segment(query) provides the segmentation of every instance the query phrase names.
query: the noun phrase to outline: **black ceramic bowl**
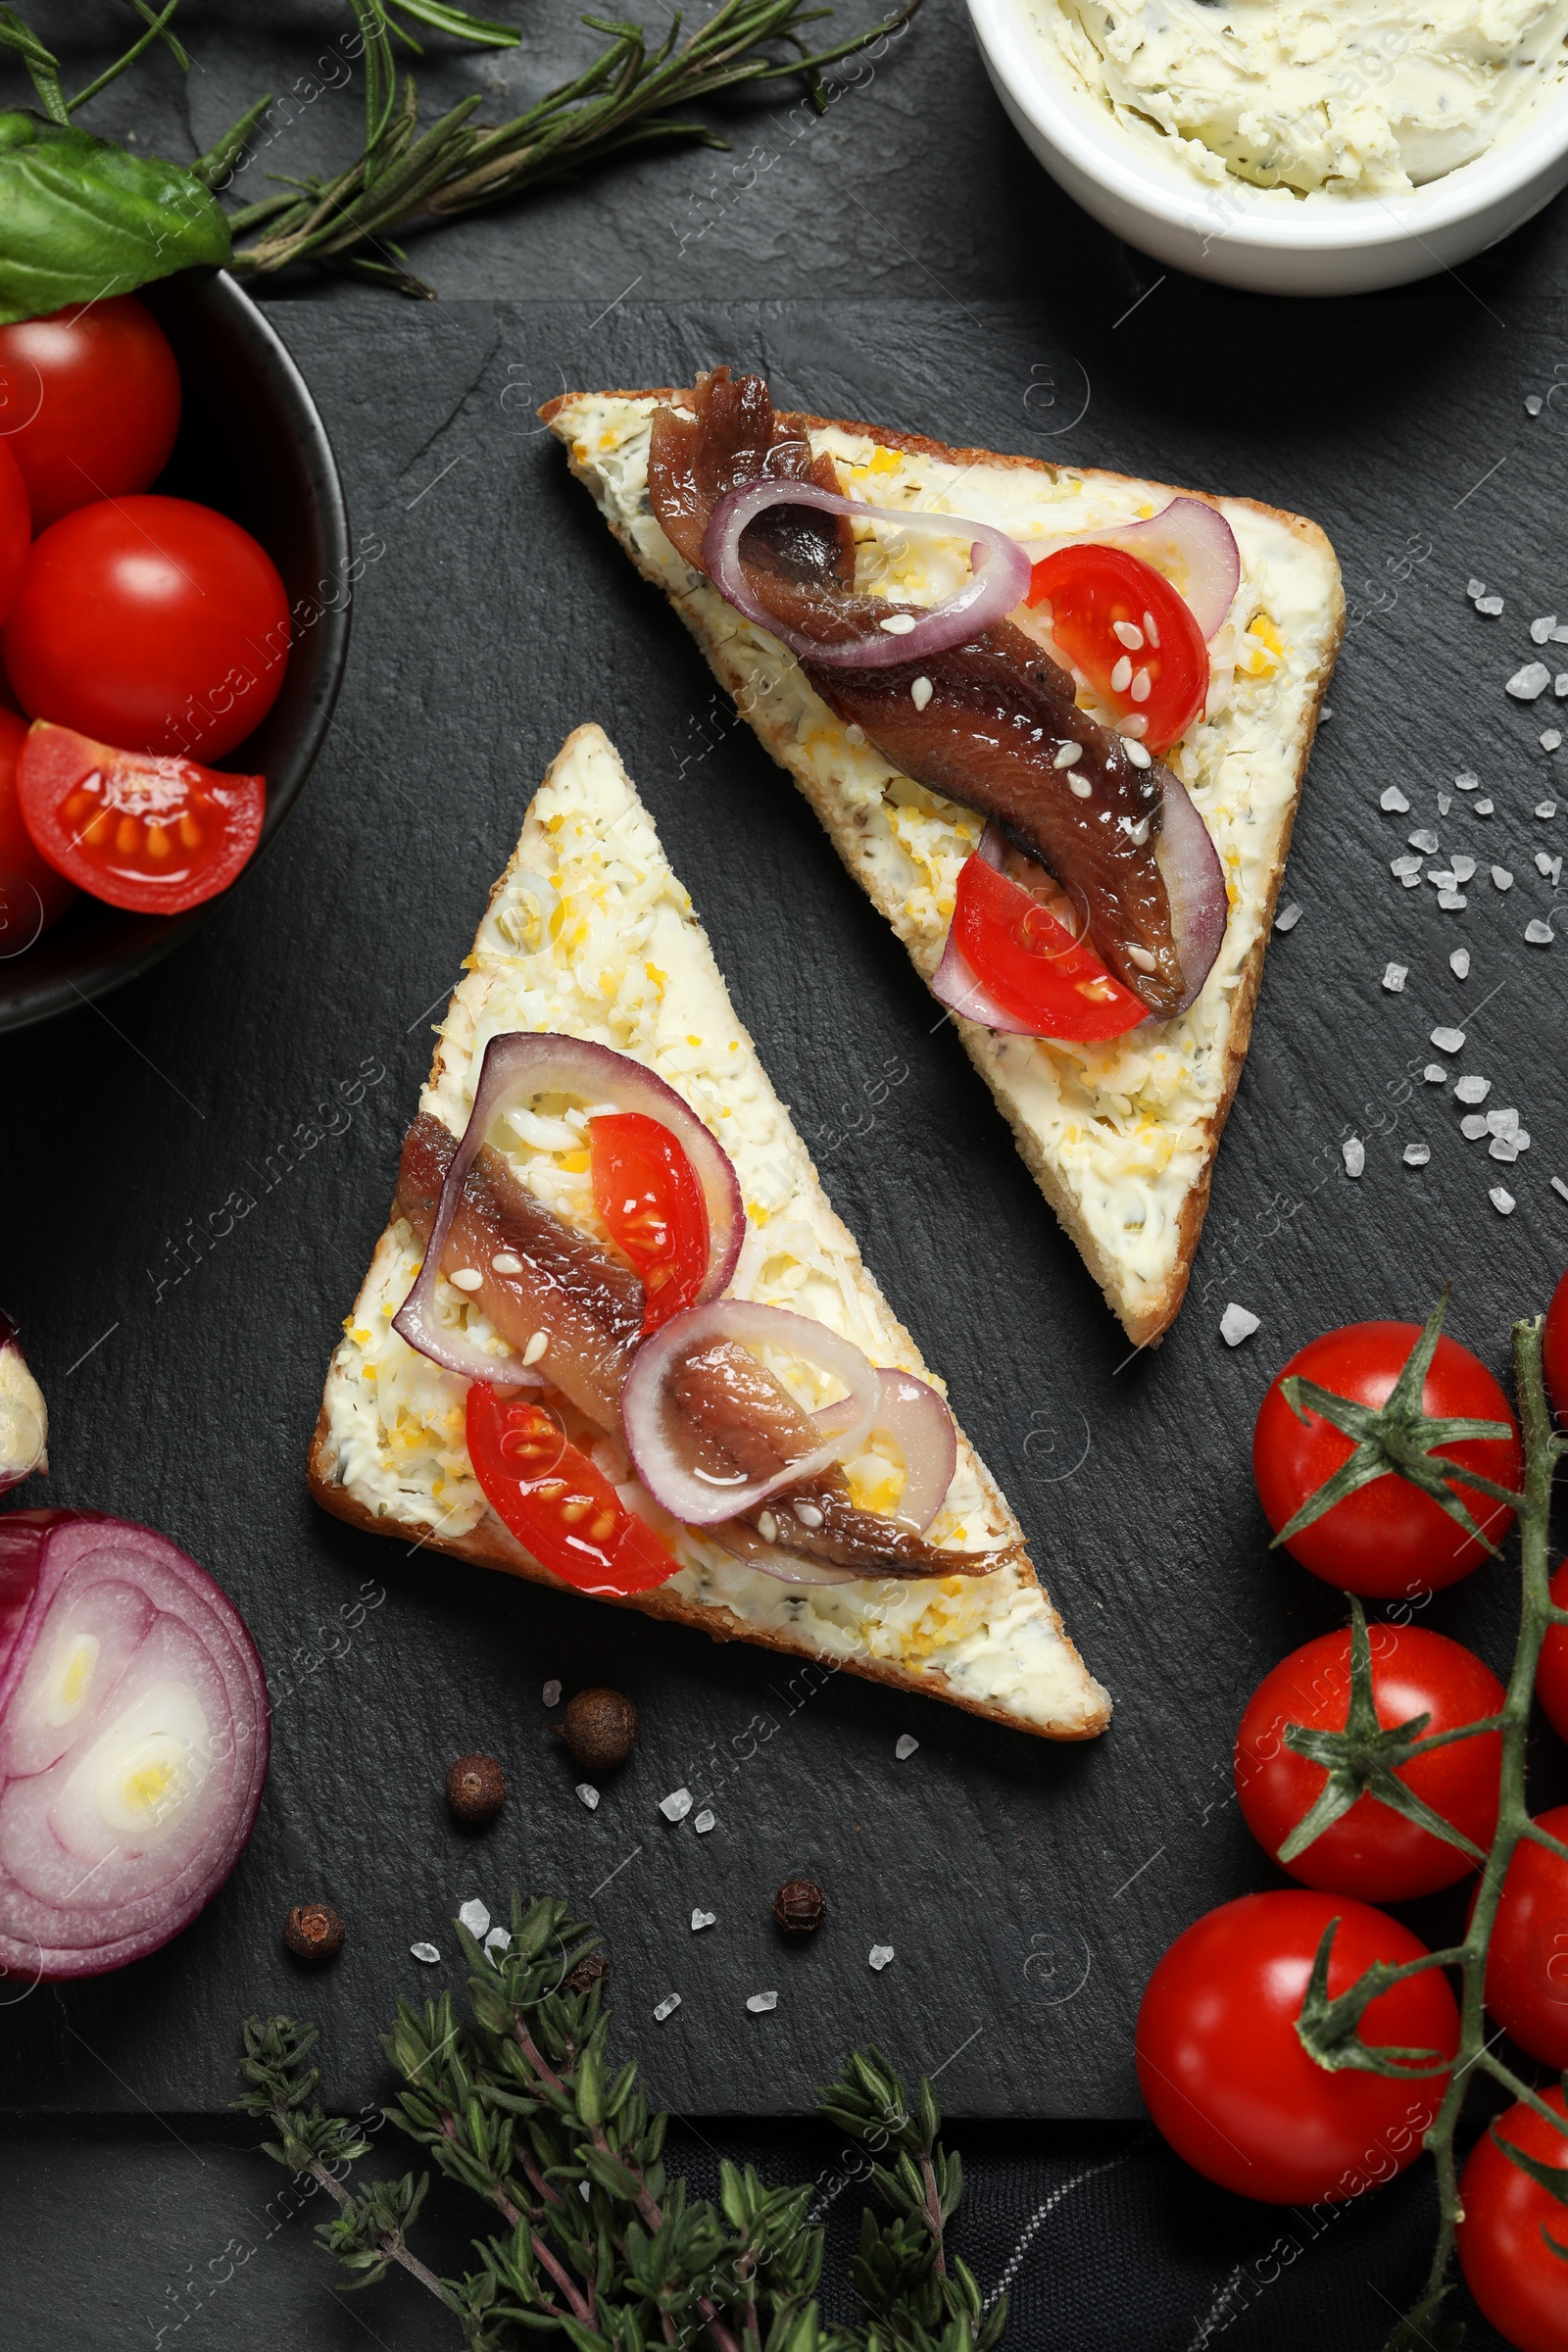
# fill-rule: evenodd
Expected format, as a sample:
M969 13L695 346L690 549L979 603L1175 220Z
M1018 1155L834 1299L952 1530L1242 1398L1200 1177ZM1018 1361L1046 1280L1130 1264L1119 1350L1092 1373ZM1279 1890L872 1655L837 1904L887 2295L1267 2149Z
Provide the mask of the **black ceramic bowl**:
M267 812L256 858L263 856L297 801L323 740L344 670L350 627L350 532L340 478L327 434L303 378L264 315L224 272L189 271L140 291L173 345L183 380L183 413L178 441L157 489L209 504L238 521L260 541L278 567L297 619L283 687L264 722L220 764L267 776ZM172 951L223 898L170 918L124 912L82 897L55 929L20 953L0 956L0 1032L51 1017L135 977Z

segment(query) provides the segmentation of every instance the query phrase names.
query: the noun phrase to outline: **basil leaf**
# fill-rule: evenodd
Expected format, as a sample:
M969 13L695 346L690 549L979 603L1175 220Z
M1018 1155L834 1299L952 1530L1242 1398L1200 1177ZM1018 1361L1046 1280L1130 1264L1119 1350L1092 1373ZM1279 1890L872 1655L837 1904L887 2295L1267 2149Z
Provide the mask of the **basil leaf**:
M8 323L128 291L192 265L224 265L231 255L227 220L211 194L188 169L161 159L138 157L73 126L59 125L27 113L0 113L0 323Z

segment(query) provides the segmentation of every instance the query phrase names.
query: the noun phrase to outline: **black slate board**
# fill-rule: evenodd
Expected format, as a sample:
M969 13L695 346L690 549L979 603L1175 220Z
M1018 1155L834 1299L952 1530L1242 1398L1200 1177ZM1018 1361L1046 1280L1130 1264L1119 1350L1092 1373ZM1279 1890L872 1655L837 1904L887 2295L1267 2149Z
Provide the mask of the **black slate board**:
M452 1975L451 1910L520 1881L596 1909L613 1955L622 2047L644 2059L654 2096L689 2113L799 2109L851 2044L874 2035L961 2115L1133 2115L1131 2020L1158 1950L1202 1908L1272 1879L1229 1802L1229 1746L1245 1693L1285 1648L1337 1621L1336 1597L1266 1549L1247 1467L1251 1419L1269 1371L1317 1328L1364 1313L1417 1314L1454 1272L1456 1332L1500 1365L1508 1318L1543 1301L1568 1247L1568 1205L1547 1188L1564 1138L1563 951L1525 948L1523 924L1552 898L1530 858L1565 829L1530 816L1553 769L1501 682L1530 652L1522 621L1568 600L1558 550L1563 422L1521 404L1553 385L1559 307L1513 305L1496 324L1450 294L1279 314L1271 350L1222 340L1240 306L1185 288L1148 333L1030 303L894 304L397 306L370 295L273 306L338 442L367 566L341 712L318 775L273 856L187 951L103 1006L0 1046L14 1143L0 1180L8 1292L52 1402L52 1499L109 1507L162 1526L213 1569L252 1623L275 1692L274 1771L251 1853L210 1913L164 1953L113 1979L15 2005L0 2059L0 2098L41 2108L215 2110L228 2098L235 2022L253 2008L300 2008L321 2022L335 2092L353 2105L380 2086L372 2024ZM301 1470L326 1357L376 1236L436 1017L538 776L567 728L591 715L617 741L708 926L734 995L842 1209L1022 1516L1066 1622L1118 1703L1111 1733L1092 1747L1056 1749L843 1678L809 1691L766 1654L658 1627L342 1529L308 1504ZM1158 1355L1135 1358L1042 1204L964 1056L793 791L725 710L684 631L614 548L530 407L566 382L674 382L721 356L765 364L780 399L966 440L1255 494L1317 515L1340 546L1356 614L1310 778L1287 884L1302 920L1275 944L1189 1307ZM641 1706L643 1744L591 1817L578 1803L538 1695L545 1678L619 1683ZM1430 1029L1482 1004L1471 1054L1535 1138L1509 1171L1460 1141L1453 1103L1419 1081ZM1387 870L1418 820L1517 873L1506 898L1482 878L1456 916ZM448 1757L477 1744L506 1759L514 1796L483 1838L454 1831L438 1792ZM341 1964L306 1981L277 1947L281 1911L305 1894L334 1900L351 1925ZM797 1868L830 1888L832 1924L804 1951L775 1940L766 1898ZM1496 1660L1507 1644L1507 1593L1479 1577L1429 1613ZM711 1795L720 1825L706 1840L662 1821L657 1800L680 1782ZM1493 787L1497 814L1436 816L1434 791L1469 764ZM829 1143L889 1058L908 1072L853 1142ZM1228 1298L1261 1314L1263 1330L1233 1354L1216 1332ZM197 1255L189 1239L235 1193L256 1204ZM1476 617L1462 590L1477 572L1508 598L1500 623ZM1338 1147L1351 1126L1368 1136L1366 1175L1349 1182ZM421 1970L407 1946L429 1935L448 1963ZM1500 1176L1519 1200L1506 1220L1486 1200ZM1411 968L1402 996L1380 987L1390 957ZM1432 1142L1430 1167L1399 1164L1410 1138ZM748 2016L746 1994L777 1987L775 2013ZM1446 960L1462 939L1475 962L1460 985ZM365 1081L352 1116L318 1108ZM1378 812L1396 780L1416 813Z

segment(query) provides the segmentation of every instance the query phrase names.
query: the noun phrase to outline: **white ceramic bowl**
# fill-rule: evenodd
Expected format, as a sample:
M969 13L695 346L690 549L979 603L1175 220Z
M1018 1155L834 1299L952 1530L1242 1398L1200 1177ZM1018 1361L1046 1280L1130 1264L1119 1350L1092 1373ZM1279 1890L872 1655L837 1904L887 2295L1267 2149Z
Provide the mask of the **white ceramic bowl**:
M1231 175L1214 189L1200 184L1161 152L1159 136L1127 130L1082 85L1016 0L967 0L981 53L1004 105L1030 149L1063 189L1115 234L1172 267L1250 290L1295 295L1338 295L1401 284L1453 267L1501 239L1541 210L1568 181L1568 92L1544 107L1539 117L1473 162L1401 197L1311 198L1286 205Z

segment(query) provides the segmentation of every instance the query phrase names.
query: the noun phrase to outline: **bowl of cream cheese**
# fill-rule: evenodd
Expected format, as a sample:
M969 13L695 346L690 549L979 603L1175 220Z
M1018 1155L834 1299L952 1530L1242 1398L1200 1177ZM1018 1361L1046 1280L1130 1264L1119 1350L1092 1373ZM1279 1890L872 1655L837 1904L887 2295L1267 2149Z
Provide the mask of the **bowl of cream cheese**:
M1568 0L967 0L983 57L1005 109L1032 151L1067 193L1119 236L1171 266L1250 290L1322 296L1393 286L1453 267L1518 227L1568 183Z

